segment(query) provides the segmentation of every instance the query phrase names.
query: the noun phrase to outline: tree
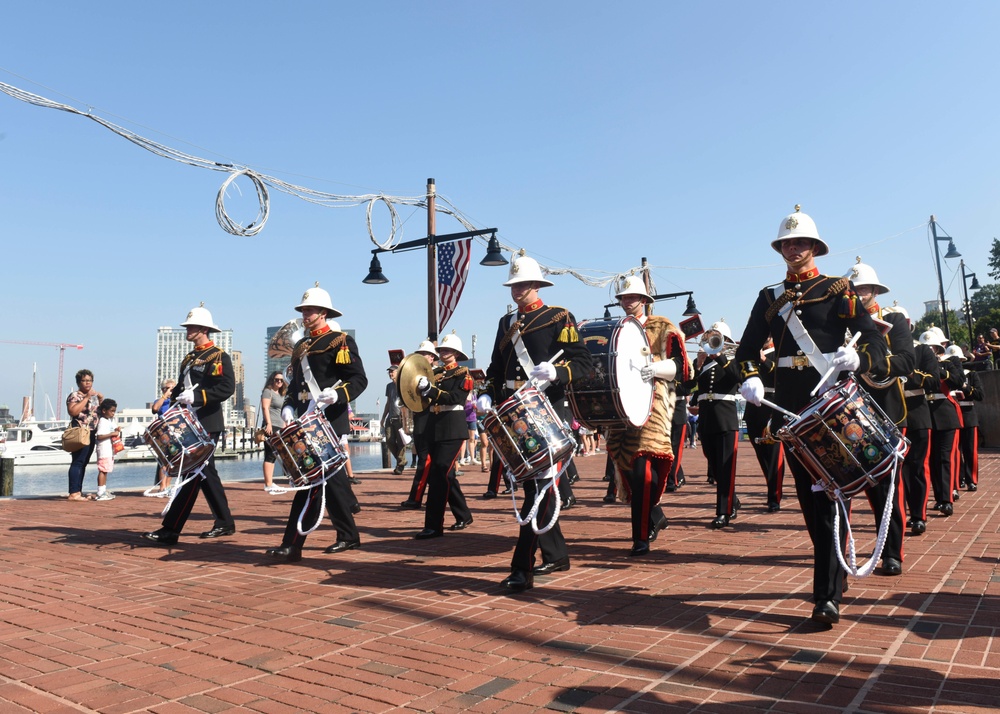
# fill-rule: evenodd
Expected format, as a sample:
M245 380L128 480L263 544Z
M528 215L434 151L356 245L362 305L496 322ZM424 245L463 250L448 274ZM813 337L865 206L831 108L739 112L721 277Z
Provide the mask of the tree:
M1000 241L994 237L988 262L990 267L989 276L996 280L1000 280Z
M960 320L955 313L950 311L948 314L948 332L953 343L961 345L967 345L971 346L972 342L970 338L969 332L964 320ZM943 324L940 311L929 311L915 324L914 335L917 337L932 326L942 326ZM978 331L979 327L977 322L976 328Z
M996 309L1000 309L1000 284L988 284L981 287L970 296L970 301L972 308L972 315L974 319L978 319L982 317L992 310Z

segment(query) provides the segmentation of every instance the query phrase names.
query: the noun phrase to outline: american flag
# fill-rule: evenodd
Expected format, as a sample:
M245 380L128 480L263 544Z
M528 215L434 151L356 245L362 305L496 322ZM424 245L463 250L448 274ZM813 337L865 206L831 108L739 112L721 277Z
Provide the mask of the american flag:
M457 307L467 279L470 262L472 238L464 240L442 244L437 247L438 259L438 333L442 331Z

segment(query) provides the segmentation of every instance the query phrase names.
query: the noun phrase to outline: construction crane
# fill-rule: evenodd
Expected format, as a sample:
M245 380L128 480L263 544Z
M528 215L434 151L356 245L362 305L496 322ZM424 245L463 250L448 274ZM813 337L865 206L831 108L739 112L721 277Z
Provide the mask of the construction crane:
M78 344L43 342L33 341L5 340L0 340L0 343L30 345L55 347L59 349L58 376L56 406L56 420L61 420L62 393L64 360L64 356L66 348L74 348L81 351L85 346ZM32 411L36 406L32 404Z

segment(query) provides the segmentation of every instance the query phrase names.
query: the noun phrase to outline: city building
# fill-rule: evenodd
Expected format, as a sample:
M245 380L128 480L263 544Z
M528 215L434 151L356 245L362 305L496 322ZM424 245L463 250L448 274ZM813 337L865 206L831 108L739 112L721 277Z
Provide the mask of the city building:
M156 374L156 382L151 393L159 395L159 385L166 379L177 379L180 373L180 368L183 358L191 349L191 344L186 339L186 329L181 327L159 327L157 331ZM236 393L223 404L222 410L224 415L226 426L245 426L245 415L242 402L245 391L245 379L241 353L233 353L233 330L227 329L212 334L211 338L218 347L230 354L235 370L238 359L240 367L236 374ZM237 394L241 405L236 407Z

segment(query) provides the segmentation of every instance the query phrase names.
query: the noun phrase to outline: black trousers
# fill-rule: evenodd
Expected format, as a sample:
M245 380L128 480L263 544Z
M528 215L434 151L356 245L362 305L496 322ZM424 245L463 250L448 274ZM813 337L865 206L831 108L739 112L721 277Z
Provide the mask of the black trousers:
M840 530L840 543L835 542L833 535L834 510L841 507L828 498L825 491L812 491L813 479L797 459L789 459L789 465L794 479L798 500L813 547L813 597L815 602L830 601L839 604L842 598L843 580L845 573L840 564L837 554L837 547L843 552L846 542L846 528L842 522ZM841 513L842 521L845 514Z
M967 485L971 484L978 485L978 426L965 427L960 430L959 440L961 457L961 463L959 475L959 484Z
M567 546L558 521L552 529L541 535L535 533L530 523L521 526L511 563L511 570L530 571L535 565L535 554L537 549L541 548L544 562L553 562L568 557ZM558 489L548 489L539 508L536 521L541 528L547 525L553 513L555 505L554 498L559 497ZM538 481L528 480L523 483L523 501L520 511L521 520L527 517L534 503L539 488Z
M910 447L903 462L903 481L904 497L910 519L927 521L927 500L931 482L930 469L930 429L913 429L908 427L905 434L910 441Z
M685 446L687 442L686 438L688 426L686 422L681 424L673 423L671 433L671 444L674 458L671 463L670 470L667 476L667 484L675 487L679 485L684 477L683 471L681 463Z
M882 555L883 558L891 558L903 561L903 547L904 525L903 506L904 498L901 469L891 476L895 481L895 487L889 525ZM876 485L865 490L866 497L874 513L877 528L881 527L884 510L889 493L890 478L885 478Z
M654 523L663 517L663 511L657 504L661 491L660 480L668 470L665 461L644 456L639 456L634 459L631 470L628 475L631 494L631 513L632 539L638 542L648 542L651 528Z
M386 428L386 439L389 452L396 460L396 468L400 470L404 469L406 465L406 445L400 435L400 430L402 427L402 418L387 419Z
M936 503L953 503L952 492L957 486L958 463L960 458L958 429L931 430L931 484Z
M428 491L424 527L431 530L440 531L444 530L445 506L450 505L456 520L466 521L471 519L472 515L458 481L455 469L455 463L465 439L455 439L432 443L430 447L430 463L428 479Z
M430 455L430 442L422 435L415 436L413 444L417 460L416 467L416 471L414 475L408 499L417 503L421 503L428 482Z
M739 437L739 431L729 431L718 433L701 435L703 449L708 461L709 473L715 478L717 494L716 503L716 515L728 515L732 512L735 501L735 477L737 444Z
M235 527L235 522L230 510L226 494L215 466L214 452L202 471L202 477L197 477L182 486L162 522L162 528L175 533L181 533L196 503L199 492L204 494L207 503L214 517L213 527L221 527L228 528ZM213 442L218 443L219 433L210 433Z
M326 500L326 509L335 528L337 541L360 542L360 536L350 507L356 502L348 480L346 468L341 468L330 477L323 486L318 486L305 490L297 491L293 500L281 546L303 547L307 536L298 533L298 520L302 513L302 527L306 530L311 529L321 515L320 510L322 499L321 489L325 490Z

